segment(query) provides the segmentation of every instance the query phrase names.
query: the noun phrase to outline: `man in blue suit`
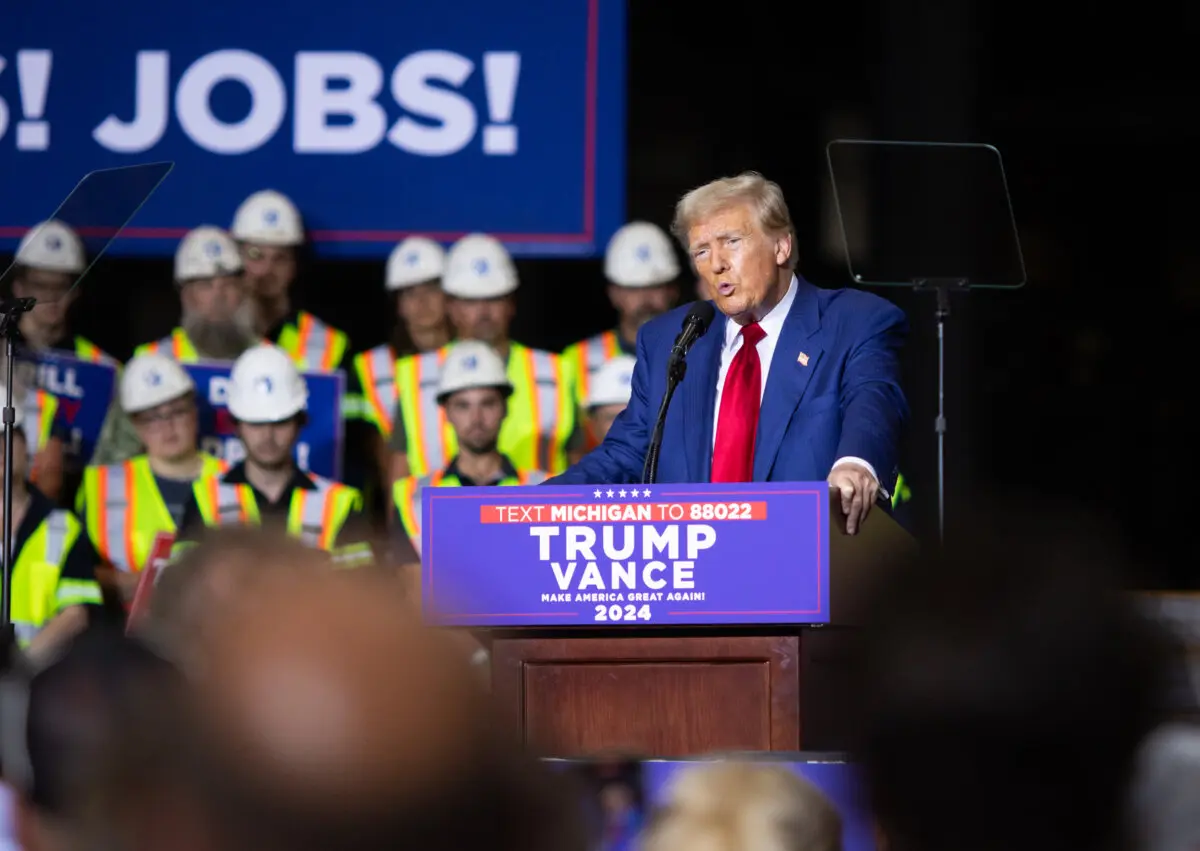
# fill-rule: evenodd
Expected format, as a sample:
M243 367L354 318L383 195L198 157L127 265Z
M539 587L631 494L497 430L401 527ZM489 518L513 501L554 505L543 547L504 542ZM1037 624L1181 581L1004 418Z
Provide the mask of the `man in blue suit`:
M688 353L686 374L668 411L658 469L658 482L829 481L832 493L839 493L848 531L853 535L879 496L887 498L895 482L899 436L909 412L900 384L898 354L908 327L903 312L883 299L857 290L821 290L796 275L795 232L780 186L753 172L717 180L689 192L677 204L673 230L685 247L718 312L710 328ZM602 444L550 484L639 483L651 434L666 384L669 355L688 308L683 306L644 325L638 337L630 403L616 419Z

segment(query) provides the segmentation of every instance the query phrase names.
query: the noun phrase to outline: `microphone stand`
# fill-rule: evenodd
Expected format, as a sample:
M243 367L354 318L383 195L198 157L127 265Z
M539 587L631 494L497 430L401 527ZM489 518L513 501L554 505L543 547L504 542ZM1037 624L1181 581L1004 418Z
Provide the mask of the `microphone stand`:
M663 440L666 419L670 402L679 383L683 380L686 370L686 361L683 356L672 356L668 366L667 388L663 397L653 430L643 469L642 484L654 484L656 480L660 448Z
M30 311L36 302L33 298L18 299L14 298L0 301L0 334L5 340L5 361L6 381L4 405L0 418L3 422L5 463L3 474L2 582L0 588L0 647L7 668L16 648L15 629L11 619L11 587L13 560L13 531L12 508L13 486L12 476L13 462L13 431L15 412L13 403L14 365L16 357L16 342L20 316Z

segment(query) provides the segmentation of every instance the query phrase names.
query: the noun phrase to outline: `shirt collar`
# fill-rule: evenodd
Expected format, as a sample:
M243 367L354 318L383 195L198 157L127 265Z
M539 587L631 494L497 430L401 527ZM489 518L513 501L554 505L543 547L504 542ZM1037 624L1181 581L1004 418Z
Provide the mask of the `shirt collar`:
M793 274L786 292L777 305L764 317L758 323L768 338L776 341L780 337L784 323L795 300L798 287L798 278ZM741 333L742 326L732 321L726 321L724 344L726 349L731 348Z
M296 489L309 490L317 490L317 485L309 476L296 467L287 489L289 492ZM221 479L225 484L234 484L251 485L245 474L245 462L240 462L228 470Z
M443 478L456 477L463 485L480 485L484 486L493 485L506 479L513 479L518 478L518 473L515 467L507 456L501 454L501 474L492 481L484 483L477 482L464 476L459 469L457 455L443 471Z

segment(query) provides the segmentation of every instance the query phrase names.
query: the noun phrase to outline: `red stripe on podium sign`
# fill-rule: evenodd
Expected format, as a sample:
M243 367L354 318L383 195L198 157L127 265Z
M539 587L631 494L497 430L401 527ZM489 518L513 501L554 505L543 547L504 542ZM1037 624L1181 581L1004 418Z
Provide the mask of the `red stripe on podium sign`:
M699 502L576 504L496 504L480 506L480 523L490 524L602 523L635 522L696 522L750 520L766 520L768 504L764 501L703 501Z

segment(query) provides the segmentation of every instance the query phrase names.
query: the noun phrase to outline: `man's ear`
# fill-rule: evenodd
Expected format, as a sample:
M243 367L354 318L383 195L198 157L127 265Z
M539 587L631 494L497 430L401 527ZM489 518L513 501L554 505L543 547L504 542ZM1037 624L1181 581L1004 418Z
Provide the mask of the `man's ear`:
M786 233L775 239L775 257L777 265L781 267L787 266L794 250L792 234Z

